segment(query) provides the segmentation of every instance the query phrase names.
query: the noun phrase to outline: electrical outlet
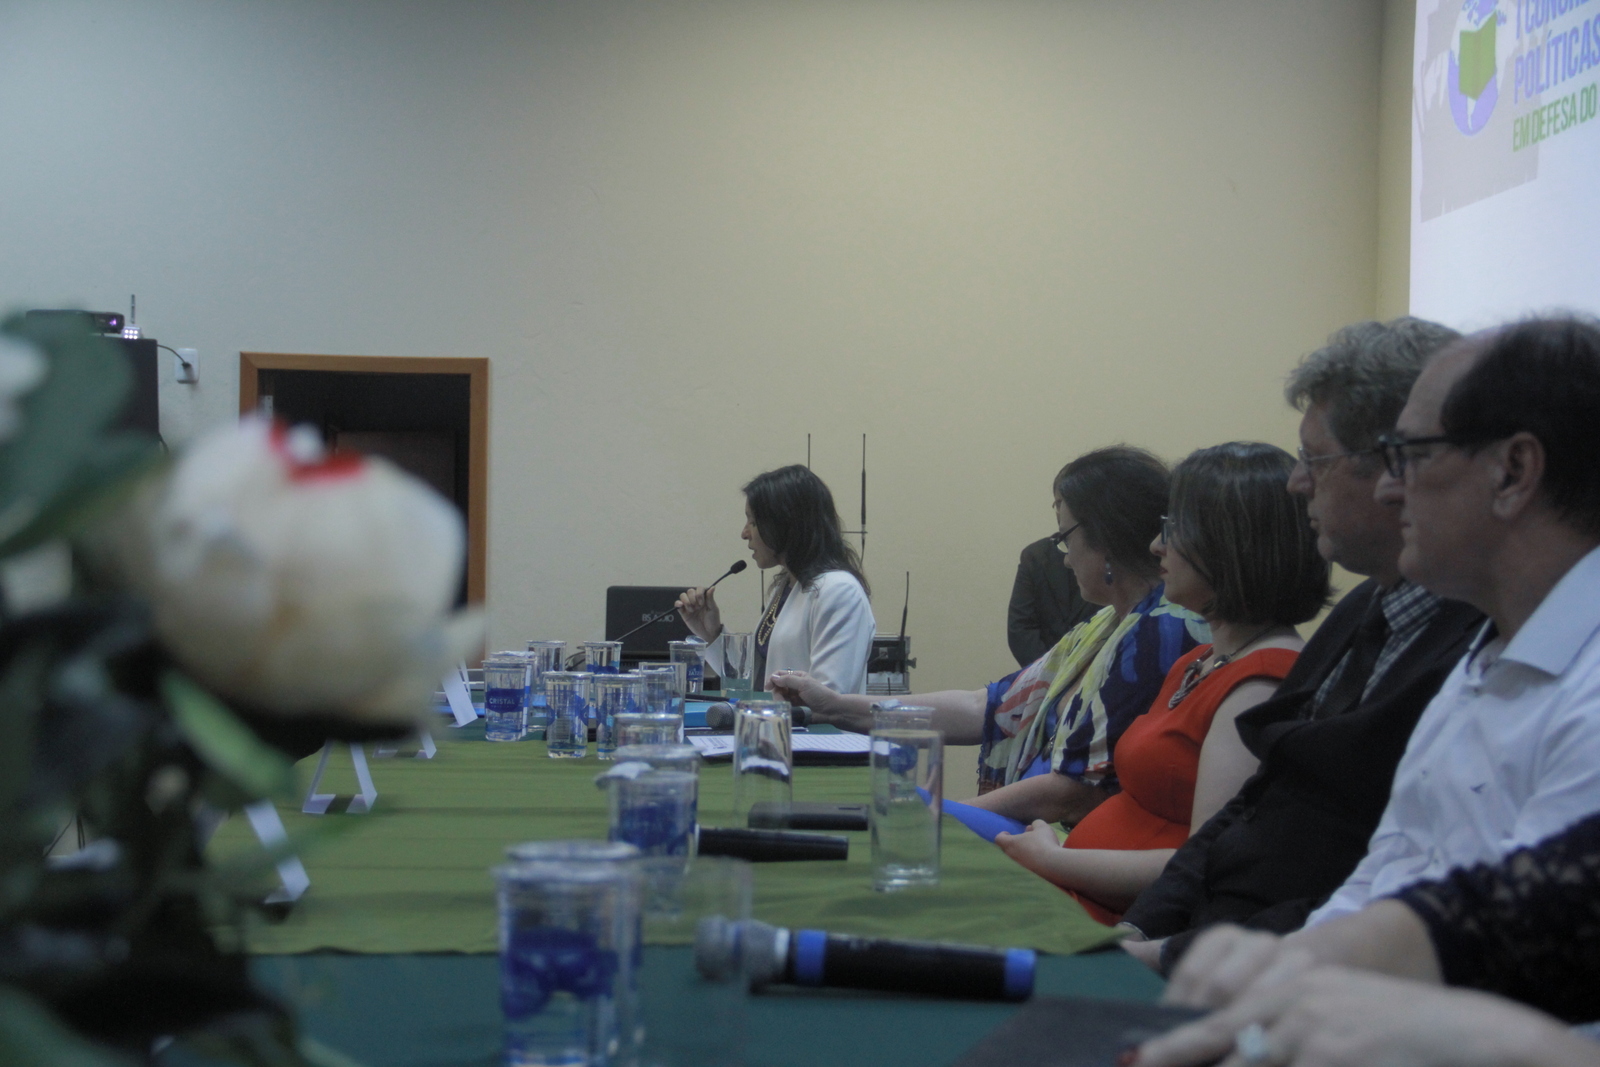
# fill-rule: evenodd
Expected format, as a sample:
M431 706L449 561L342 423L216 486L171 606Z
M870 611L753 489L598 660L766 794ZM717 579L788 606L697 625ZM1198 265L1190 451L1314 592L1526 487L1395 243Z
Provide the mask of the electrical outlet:
M198 350L194 348L177 348L174 361L175 380L180 383L194 384L198 382Z

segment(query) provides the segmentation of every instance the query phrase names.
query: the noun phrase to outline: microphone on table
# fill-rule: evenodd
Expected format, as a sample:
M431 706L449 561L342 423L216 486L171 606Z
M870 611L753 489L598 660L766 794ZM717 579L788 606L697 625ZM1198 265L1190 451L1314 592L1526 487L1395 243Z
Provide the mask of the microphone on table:
M774 862L828 860L844 861L848 859L849 841L848 837L778 830L735 828L714 828L701 826L698 831L696 853L702 856L725 856L755 862Z
M731 703L722 701L711 704L705 711L705 726L713 732L733 730L735 718L735 709ZM812 713L810 708L798 705L791 705L790 709L791 721L794 726L808 727L811 722Z
M702 919L696 928L695 961L698 972L708 980L727 980L744 971L753 990L774 983L919 993L969 999L1024 1000L1033 993L1037 955L1032 949L999 949L939 943L858 938L815 930L789 930L753 920L731 921L720 915Z
M621 641L649 625L659 621L672 613L676 609L674 606L645 619L642 623L618 637L609 640ZM721 576L704 588L707 592L727 577L741 572L747 568L748 564L746 560L738 560Z

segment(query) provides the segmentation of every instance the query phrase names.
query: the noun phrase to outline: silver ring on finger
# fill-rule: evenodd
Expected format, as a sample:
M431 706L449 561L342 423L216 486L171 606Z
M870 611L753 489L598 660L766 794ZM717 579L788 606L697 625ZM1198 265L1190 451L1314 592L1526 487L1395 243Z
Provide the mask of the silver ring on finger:
M1234 1040L1234 1051L1245 1064L1257 1067L1270 1063L1272 1059L1268 1036L1266 1030L1260 1023L1252 1022L1236 1032Z

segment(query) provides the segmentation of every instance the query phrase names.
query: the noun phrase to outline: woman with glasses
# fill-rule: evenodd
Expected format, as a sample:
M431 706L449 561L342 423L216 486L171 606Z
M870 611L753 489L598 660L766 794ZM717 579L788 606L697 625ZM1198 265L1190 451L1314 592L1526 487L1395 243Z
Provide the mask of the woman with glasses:
M1175 849L1237 792L1257 763L1232 726L1236 715L1270 697L1294 662L1303 643L1294 626L1315 616L1327 601L1329 567L1316 550L1303 499L1288 492L1285 485L1295 459L1274 445L1230 443L1196 451L1174 470L1168 515L1150 550L1159 561L1167 599L1204 617L1213 639L1176 660L1148 711L1129 725L1115 748L1119 790L1073 826L1063 848L1050 825L1040 819L1024 834L1001 834L995 842L1018 862L1074 894L1094 918L1109 924L1158 876Z
M1123 729L1149 706L1176 658L1210 636L1199 617L1163 598L1159 564L1148 546L1159 533L1170 484L1169 472L1159 459L1144 450L1119 445L1087 453L1066 466L1055 484L1062 503L1056 511L1068 562L1086 599L1103 609L1067 633L1049 652L1022 670L980 689L925 693L902 698L904 703L934 707L933 727L942 731L947 744L980 744L978 805L1015 818L1075 822L1117 788L1112 755ZM837 694L803 672L775 674L774 687L792 702L810 707L816 720L859 732L871 729L870 697Z

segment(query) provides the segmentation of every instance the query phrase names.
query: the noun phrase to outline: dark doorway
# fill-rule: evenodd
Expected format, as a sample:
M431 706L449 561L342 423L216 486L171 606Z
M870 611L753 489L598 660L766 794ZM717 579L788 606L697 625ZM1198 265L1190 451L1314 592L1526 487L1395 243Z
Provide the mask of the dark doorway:
M261 410L291 424L308 424L317 428L330 451L380 455L431 485L460 509L468 529L468 559L458 600L480 602L484 599L484 530L486 514L487 361L467 359L412 359L373 357L300 356L241 353L241 411Z

